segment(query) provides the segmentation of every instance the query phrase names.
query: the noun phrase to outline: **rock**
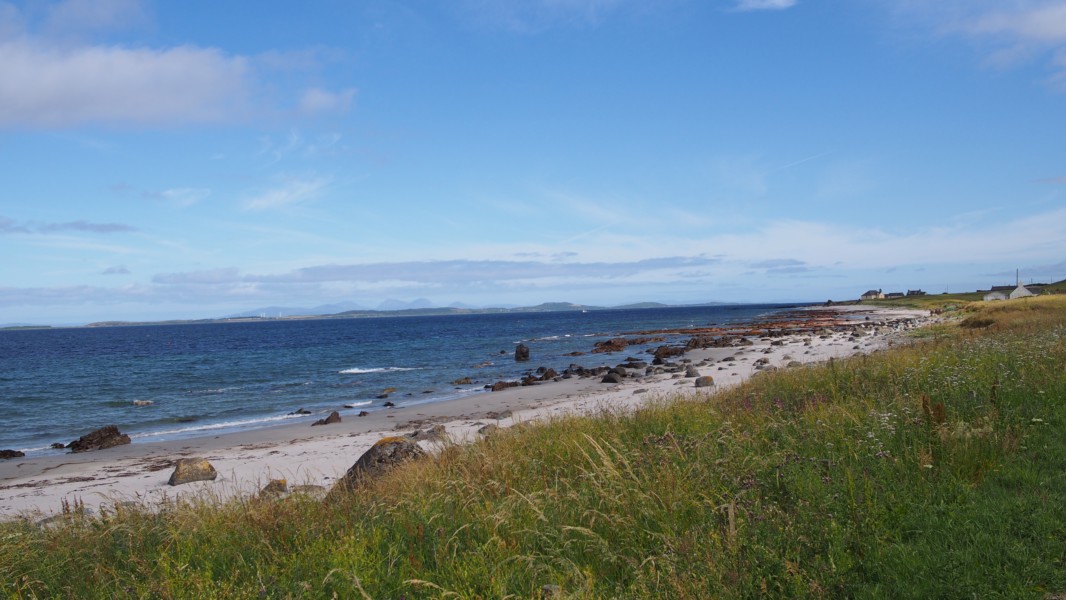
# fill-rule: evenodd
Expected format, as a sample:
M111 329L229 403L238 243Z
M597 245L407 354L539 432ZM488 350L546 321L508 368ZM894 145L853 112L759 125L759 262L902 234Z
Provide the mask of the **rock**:
M546 584L541 587L540 592L540 598L544 600L557 598L561 598L563 595L561 586L554 584Z
M442 425L439 424L429 429L423 430L417 430L407 435L408 437L419 440L434 441L439 441L443 440L446 434L446 428Z
M175 465L175 469L168 481L168 485L175 486L198 481L212 481L216 479L218 474L214 468L206 459L200 458L182 458L177 461Z
M350 491L356 489L362 482L379 477L402 464L425 457L426 453L415 442L403 437L386 437L377 442L359 458L347 472L335 484L331 493L338 491Z
M359 417L364 417L369 415L369 413L367 411L363 410L356 415Z
M288 495L289 491L286 479L271 479L268 483L259 493L259 498L279 498Z
M329 416L323 419L320 419L313 423L312 422L312 426L325 425L339 423L342 421L341 417L337 411L332 411Z
M131 440L129 436L125 434L121 434L116 425L108 425L83 436L65 446L75 453L104 449L120 445L130 444Z
M470 377L463 377L453 381L451 385L469 385L473 383Z
M62 443L57 442L52 444L51 443L50 448L55 449L59 449L59 450L67 448L66 447L66 445Z
M592 351L592 353L607 353L621 351L625 349L628 345L628 341L624 338L614 338L604 341L596 342Z
M714 387L714 381L713 377L709 376L702 376L695 379L695 386L700 388L705 387Z
M517 345L514 354L514 360L517 362L526 362L530 360L530 351L529 347L521 343Z
M507 388L516 387L520 385L518 382L502 381L498 381L490 387L491 391L496 392L500 391Z
M700 373L696 367L690 365L686 369L685 378L698 378L701 376Z
M391 408L396 406L395 403L391 402L392 401L388 401L384 403L383 402L383 406L387 408Z
M290 415L310 415L311 413L312 412L304 408L301 408L288 414Z
M541 374L539 378L540 381L549 381L553 380L558 377L558 373L552 368L546 368Z
M20 458L25 456L25 453L16 450L7 449L3 450L0 450L0 459L7 459Z
M601 383L619 384L622 383L622 376L613 371L608 373L602 378Z
M487 436L493 434L499 430L499 426L495 424L487 424L478 429L478 433Z

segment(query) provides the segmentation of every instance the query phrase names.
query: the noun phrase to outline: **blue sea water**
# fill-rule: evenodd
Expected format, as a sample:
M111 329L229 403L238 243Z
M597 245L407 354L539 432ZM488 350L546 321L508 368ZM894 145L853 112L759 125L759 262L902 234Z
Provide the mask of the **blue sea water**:
M100 426L114 424L137 441L171 439L273 425L295 419L316 419L347 404L358 404L360 409L379 410L386 400L378 398L386 388L397 388L387 399L399 405L436 401L482 392L485 384L515 378L542 365L560 370L572 364L591 366L620 363L622 357L589 353L595 342L631 332L747 322L796 305L721 305L709 306L562 312L297 320L0 331L0 447L46 455L52 442L66 443ZM512 352L519 341L532 349L530 363L515 363ZM469 376L474 383L456 387L451 382ZM301 407L313 413L302 417L289 415ZM625 355L636 355L646 348L632 347ZM134 401L151 401L149 406L135 406ZM565 356L576 351L585 356Z

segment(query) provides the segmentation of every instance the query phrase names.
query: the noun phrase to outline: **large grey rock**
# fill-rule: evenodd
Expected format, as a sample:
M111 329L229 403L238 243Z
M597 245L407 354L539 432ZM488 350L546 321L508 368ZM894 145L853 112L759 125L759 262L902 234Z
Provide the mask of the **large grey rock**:
M4 450L0 450L0 459L8 459L24 457L25 455L23 452L15 450L6 449Z
M116 425L109 425L82 436L76 440L67 445L68 449L75 453L104 449L120 445L130 444L131 440L128 435L120 433Z
M377 442L359 458L347 472L336 483L331 493L339 491L350 491L356 489L362 482L379 477L402 464L425 457L426 453L416 442L404 437L386 437Z
M168 485L175 486L200 481L212 481L216 479L218 474L210 462L202 458L184 458L178 460L175 465L175 469L168 481Z
M713 377L709 376L702 376L695 379L695 387L712 387L715 385Z

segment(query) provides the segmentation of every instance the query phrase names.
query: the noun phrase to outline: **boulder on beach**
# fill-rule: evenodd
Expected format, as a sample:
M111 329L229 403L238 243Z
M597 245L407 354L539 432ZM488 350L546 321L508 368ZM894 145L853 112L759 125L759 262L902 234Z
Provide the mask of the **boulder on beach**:
M359 458L335 484L331 493L355 490L365 481L379 477L400 465L427 456L426 452L415 442L405 437L386 437L377 442Z
M8 449L0 450L0 459L7 459L20 458L25 456L24 452Z
M514 358L516 362L526 362L530 360L531 356L529 347L525 345L520 343L515 349Z
M291 415L310 415L311 411L304 408L300 408L295 411L287 414Z
M457 386L462 385L469 385L473 382L470 377L463 377L453 381L452 384Z
M105 449L120 445L130 444L131 440L128 435L120 433L116 425L108 425L84 435L67 445L66 447L74 453Z
M489 389L493 392L499 391L513 387L517 387L521 384L519 382L507 381L498 381L490 386Z
M701 375L697 368L695 366L689 365L686 369L685 378L699 378Z
M695 379L695 387L713 387L715 384L713 377L709 376L701 376Z
M333 411L326 418L320 419L311 424L313 425L311 426L326 425L338 423L342 421L341 417L337 411Z
M175 486L198 481L212 481L216 479L218 474L210 462L203 458L193 457L195 458L183 458L178 460L175 464L175 468L168 481L168 485Z
M602 378L601 383L619 384L622 383L623 376L616 372L612 370L613 371L608 373Z

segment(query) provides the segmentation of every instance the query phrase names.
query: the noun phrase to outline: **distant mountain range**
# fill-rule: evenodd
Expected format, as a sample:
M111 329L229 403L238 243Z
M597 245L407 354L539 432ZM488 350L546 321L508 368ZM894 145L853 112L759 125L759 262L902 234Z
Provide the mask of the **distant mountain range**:
M426 298L420 298L408 302L389 298L372 308L350 302L320 305L311 308L274 306L262 307L224 316L223 319L274 318L320 316L370 316L385 313L424 314L448 314L518 312L544 312L646 308L659 308L669 306L661 303L647 302L608 307L561 302L544 303L534 306L524 307L509 305L481 307L455 302L447 306L438 306Z
M397 316L425 316L459 314L525 313L542 312L589 311L632 309L663 308L673 306L655 302L643 302L609 307L562 302L550 302L528 307L515 306L475 307L457 302L445 307L435 306L425 298L412 301L386 300L373 309L364 307L354 303L339 303L320 305L312 308L271 306L244 311L218 318L169 320L146 322L136 321L109 321L90 323L87 327L158 324L205 323L228 321L246 321L266 319L337 318L355 318ZM29 325L7 325L0 328L24 327L28 328L49 327ZM686 306L709 306L725 304L717 301Z

